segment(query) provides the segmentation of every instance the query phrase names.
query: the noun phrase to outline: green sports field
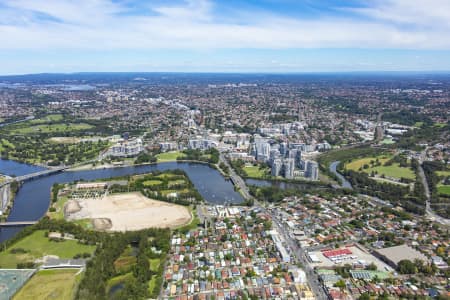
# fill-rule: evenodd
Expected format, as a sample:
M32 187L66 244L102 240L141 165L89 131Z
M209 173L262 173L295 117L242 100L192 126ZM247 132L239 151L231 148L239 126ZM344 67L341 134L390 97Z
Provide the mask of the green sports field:
M359 172L361 167L363 172L370 174L373 170L374 171L378 172L378 175L385 175L386 177L390 177L400 179L400 178L415 179L415 174L411 168L400 167L399 163L394 163L389 166L384 166L384 163L388 161L392 157L384 155L385 156L372 157L368 157L356 160L346 164L345 168L349 170L353 170ZM377 158L381 164L380 166L370 167L370 161L375 161ZM364 170L363 166L368 164L369 168L365 169Z
M178 159L176 158L181 158L185 156L182 152L178 151L170 151L172 152L167 152L161 153L156 155L157 159L157 162L164 162L175 161Z
M11 130L11 133L16 134L24 134L45 133L62 133L75 131L86 130L94 127L90 125L85 123L68 123L66 124L47 124L24 127L18 128Z
M59 114L52 114L44 117L27 121L28 124L34 124L32 125L41 124L52 122L58 122L63 120L63 115Z
M243 168L248 177L255 178L262 178L266 175L268 174L268 169L264 168L265 169L260 169L259 166L247 165Z
M437 187L438 193L442 195L449 195L450 197L450 185L446 185L438 184Z
M147 180L142 183L145 186L155 186L160 185L164 182L160 180Z
M81 274L77 275L78 269L65 269L61 270L44 270L37 273L25 284L13 298L15 300L25 300L30 299L30 300L53 299L73 299L77 282L81 279Z
M42 257L45 255L55 255L61 258L72 258L77 254L85 253L87 252L92 254L96 247L92 246L83 245L74 240L66 240L59 242L51 241L46 237L44 236L45 232L44 230L38 230L9 247L6 251L0 252L0 266L3 268L16 268L17 264L20 263L30 262ZM24 250L17 253L12 253L13 249L22 249Z
M436 174L439 176L444 176L442 177L449 176L450 176L450 171L436 171Z

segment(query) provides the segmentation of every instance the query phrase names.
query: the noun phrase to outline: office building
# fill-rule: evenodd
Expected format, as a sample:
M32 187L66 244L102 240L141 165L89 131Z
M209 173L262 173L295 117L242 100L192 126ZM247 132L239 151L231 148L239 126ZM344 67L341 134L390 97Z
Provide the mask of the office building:
M282 160L278 158L273 161L271 169L271 175L277 177L275 176L280 176L282 168Z
M288 179L292 179L294 178L295 160L291 158L288 158L283 160L283 165L284 177Z
M306 165L305 176L310 179L313 180L318 180L318 166L317 162L313 161L306 161Z

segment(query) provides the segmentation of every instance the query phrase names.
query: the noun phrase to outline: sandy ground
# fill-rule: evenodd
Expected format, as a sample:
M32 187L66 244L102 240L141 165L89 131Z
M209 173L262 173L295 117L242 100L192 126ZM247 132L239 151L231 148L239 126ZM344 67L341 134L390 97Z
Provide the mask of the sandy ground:
M189 223L191 219L191 215L189 211L186 207L165 202L150 199L137 192L135 193L115 194L106 196L100 199L91 199L77 200L78 204L81 208L80 210L67 215L67 219L71 220L84 219L89 218L94 220L94 225L100 230L120 231L133 230L138 230L151 227L157 227L161 228L170 227L177 227Z

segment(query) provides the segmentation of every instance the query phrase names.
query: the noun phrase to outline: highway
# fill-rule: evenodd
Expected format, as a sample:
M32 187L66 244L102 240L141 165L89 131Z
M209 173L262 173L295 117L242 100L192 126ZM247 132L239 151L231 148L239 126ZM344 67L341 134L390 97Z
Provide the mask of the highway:
M240 190L243 196L246 200L251 200L249 199L256 200L250 195L249 190L243 179L237 174L236 173L229 163L227 159L224 157L223 153L220 153L219 160L219 161L224 163L229 169L229 175L235 186L237 186Z

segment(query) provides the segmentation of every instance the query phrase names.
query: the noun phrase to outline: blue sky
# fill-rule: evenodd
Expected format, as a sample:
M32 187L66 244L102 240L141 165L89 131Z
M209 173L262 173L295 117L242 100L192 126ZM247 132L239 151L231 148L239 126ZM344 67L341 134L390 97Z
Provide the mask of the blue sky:
M220 0L152 1L126 0L0 0L0 74L18 74L44 72L115 71L246 72L325 72L348 71L450 71L450 1L446 0Z

